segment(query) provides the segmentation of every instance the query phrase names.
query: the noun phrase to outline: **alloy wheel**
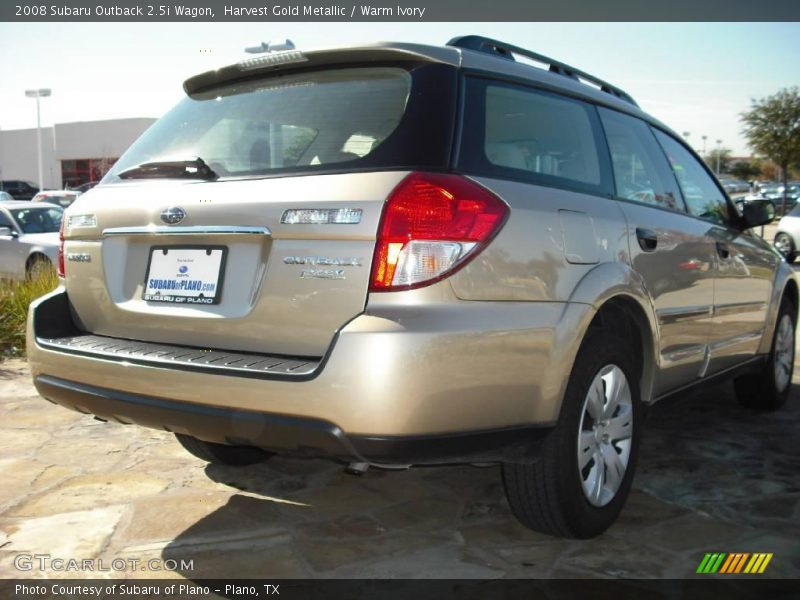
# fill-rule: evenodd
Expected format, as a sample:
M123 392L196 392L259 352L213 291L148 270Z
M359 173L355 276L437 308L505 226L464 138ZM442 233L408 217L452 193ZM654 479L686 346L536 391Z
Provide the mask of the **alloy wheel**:
M774 243L775 248L784 256L788 255L792 249L792 244L791 240L787 234L781 233L776 236Z

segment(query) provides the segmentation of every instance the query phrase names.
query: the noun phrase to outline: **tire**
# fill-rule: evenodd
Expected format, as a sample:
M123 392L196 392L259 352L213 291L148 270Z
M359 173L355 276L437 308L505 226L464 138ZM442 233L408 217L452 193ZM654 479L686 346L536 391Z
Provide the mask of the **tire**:
M734 382L736 397L740 404L753 410L771 411L780 408L788 399L791 389L795 351L795 338L797 315L797 308L789 298L784 297L780 306L770 351L766 363L759 373L740 376Z
M203 441L188 435L175 433L175 435L179 443L190 453L194 456L210 463L231 466L245 466L262 462L270 458L272 454L258 448L245 446L233 446Z
M617 518L629 493L637 459L641 424L643 417L635 359L631 354L631 345L627 339L606 329L594 329L589 332L582 345L571 373L557 425L544 442L539 460L532 464L503 464L503 480L507 497L513 513L524 526L540 532L561 537L584 539L595 537L607 529ZM629 395L620 387L619 404L609 421L616 424L616 430L604 429L601 422L592 424L589 397L600 397L606 405L615 388L613 377L620 381L618 374L623 374ZM606 475L620 471L600 467L600 456L611 458L608 464L623 464L624 470L615 491L613 481L604 480L599 487L591 485L601 471ZM620 435L607 439L602 435L611 431L625 432L630 436L625 442ZM583 471L578 468L579 454L586 457ZM579 437L587 443L588 450L579 449ZM600 396L591 396L592 390L599 391ZM579 429L585 433L579 436Z
M774 243L775 247L784 257L788 263L793 263L795 260L797 255L797 251L793 240L791 236L784 232L780 232L775 236Z
M52 271L54 272L53 266L50 260L46 256L39 254L33 254L28 260L26 266L26 279L30 281L37 278L41 275Z

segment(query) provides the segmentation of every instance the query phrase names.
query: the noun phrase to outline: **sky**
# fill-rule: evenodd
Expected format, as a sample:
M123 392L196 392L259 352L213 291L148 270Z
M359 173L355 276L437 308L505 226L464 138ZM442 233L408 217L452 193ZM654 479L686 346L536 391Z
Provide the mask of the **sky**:
M182 80L197 73L243 59L243 47L265 41L290 38L300 50L383 41L404 41L441 45L457 35L476 34L500 39L568 63L628 91L645 110L680 133L689 132L688 141L699 151L714 148L718 139L737 156L751 154L741 134L740 113L748 109L752 100L770 95L785 87L800 85L800 23L259 23L0 23L0 130L36 127L35 102L24 95L25 89L50 87L54 95L42 100L42 126L67 122L133 117L159 117L182 97Z

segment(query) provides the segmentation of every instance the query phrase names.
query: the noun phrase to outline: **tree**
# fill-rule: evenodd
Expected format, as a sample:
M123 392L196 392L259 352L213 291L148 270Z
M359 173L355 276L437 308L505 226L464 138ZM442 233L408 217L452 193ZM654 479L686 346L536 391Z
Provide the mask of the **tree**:
M762 178L766 181L775 181L778 177L778 168L773 162L769 161L764 161L761 165L761 174Z
M704 158L705 161L709 168L718 175L728 172L731 156L731 150L727 148L721 148L717 149L712 149Z
M800 87L786 88L773 95L759 100L751 100L751 110L740 114L743 125L742 131L752 149L757 153L765 156L771 160L780 168L784 186L782 205L784 215L787 199L787 185L790 165L800 161Z
M749 181L757 176L761 173L761 168L757 163L744 160L736 162L729 168L730 174L743 181Z

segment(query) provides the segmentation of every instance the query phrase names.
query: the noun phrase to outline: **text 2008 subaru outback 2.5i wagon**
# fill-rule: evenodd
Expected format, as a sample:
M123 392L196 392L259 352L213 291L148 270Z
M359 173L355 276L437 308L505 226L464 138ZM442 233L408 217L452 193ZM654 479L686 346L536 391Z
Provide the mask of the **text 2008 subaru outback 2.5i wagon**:
M646 408L658 399L719 377L735 377L738 398L748 406L771 410L784 402L790 389L798 290L790 268L770 246L747 231L771 219L770 203L749 202L740 216L704 164L672 131L641 111L625 92L565 64L495 41L469 35L441 47L392 44L303 53L271 53L187 80L187 97L142 136L98 185L68 209L63 230L63 286L31 307L28 335L29 360L37 389L51 401L107 419L170 430L191 453L210 461L242 465L276 453L335 457L359 467L501 462L508 499L516 516L528 527L561 536L590 537L612 524L630 489ZM544 69L514 59L517 55L543 63Z

